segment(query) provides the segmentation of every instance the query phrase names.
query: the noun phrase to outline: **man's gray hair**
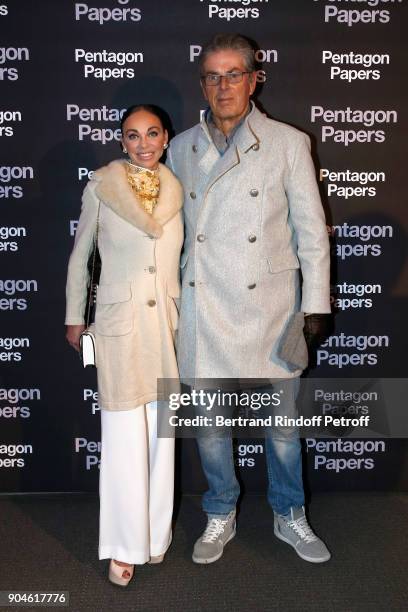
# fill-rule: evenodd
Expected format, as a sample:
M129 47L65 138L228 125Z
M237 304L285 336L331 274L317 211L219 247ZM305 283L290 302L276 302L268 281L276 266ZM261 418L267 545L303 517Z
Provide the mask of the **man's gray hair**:
M246 71L251 72L255 71L257 68L254 53L254 49L248 39L241 35L236 33L223 33L217 34L202 48L199 61L200 74L202 74L203 66L208 56L215 52L228 50L232 50L240 52L244 61Z

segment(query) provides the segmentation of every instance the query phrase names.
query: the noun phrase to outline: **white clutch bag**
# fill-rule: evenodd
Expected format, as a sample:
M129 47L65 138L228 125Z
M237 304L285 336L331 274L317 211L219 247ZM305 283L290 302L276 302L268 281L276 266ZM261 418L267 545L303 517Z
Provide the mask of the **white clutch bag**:
M95 336L92 330L89 328L83 332L80 337L80 357L84 367L91 366L96 368L96 343Z
M99 220L100 208L100 203L99 201L96 225L91 263L91 267L89 283L89 288L87 300L86 317L86 329L80 336L79 342L80 348L79 352L84 368L88 366L96 367L96 339L93 331L94 327L93 322L90 326L91 308L95 301L96 296L95 289L95 268L96 254L98 246Z

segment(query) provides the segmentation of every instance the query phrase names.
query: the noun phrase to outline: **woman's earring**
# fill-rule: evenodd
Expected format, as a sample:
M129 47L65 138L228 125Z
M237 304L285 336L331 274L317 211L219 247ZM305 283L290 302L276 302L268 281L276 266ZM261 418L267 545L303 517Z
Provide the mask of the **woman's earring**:
M123 149L122 148L124 154L127 154L127 150L124 146Z
M163 149L167 149L168 147L168 143L166 143L163 145Z

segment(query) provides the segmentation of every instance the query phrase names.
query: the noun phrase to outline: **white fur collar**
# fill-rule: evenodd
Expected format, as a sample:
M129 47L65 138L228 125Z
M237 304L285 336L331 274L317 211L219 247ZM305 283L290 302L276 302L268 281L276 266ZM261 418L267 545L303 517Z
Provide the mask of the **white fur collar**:
M160 190L157 204L151 216L144 210L136 195L128 183L124 160L115 160L93 173L92 179L98 182L95 192L98 197L119 216L139 229L155 238L159 238L163 232L163 225L169 221L181 209L183 202L183 190L181 184L171 171L164 164L159 164Z

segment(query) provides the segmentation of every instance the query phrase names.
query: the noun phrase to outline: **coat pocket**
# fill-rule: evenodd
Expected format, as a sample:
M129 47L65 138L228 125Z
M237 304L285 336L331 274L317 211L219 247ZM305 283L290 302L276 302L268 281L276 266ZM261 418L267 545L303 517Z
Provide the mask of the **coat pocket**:
M189 257L189 253L187 251L183 251L183 252L180 259L180 267L181 269L185 268L186 265Z
M176 303L176 299L171 297L172 296L167 295L167 310L168 320L169 326L172 332L175 332L178 328L178 321L179 317L178 306Z
M180 273L181 279L183 279L187 269L187 265L189 257L189 253L187 251L183 251L180 261Z
M288 270L298 269L300 266L299 261L296 255L292 253L288 254L276 254L272 256L267 256L268 273L273 274Z
M97 304L95 320L95 328L98 333L105 336L120 336L128 334L133 329L132 296L130 283L125 282L106 285L99 285L97 293Z
M180 286L178 282L172 282L167 281L166 294L168 322L170 328L174 333L178 328L178 324L180 304Z

